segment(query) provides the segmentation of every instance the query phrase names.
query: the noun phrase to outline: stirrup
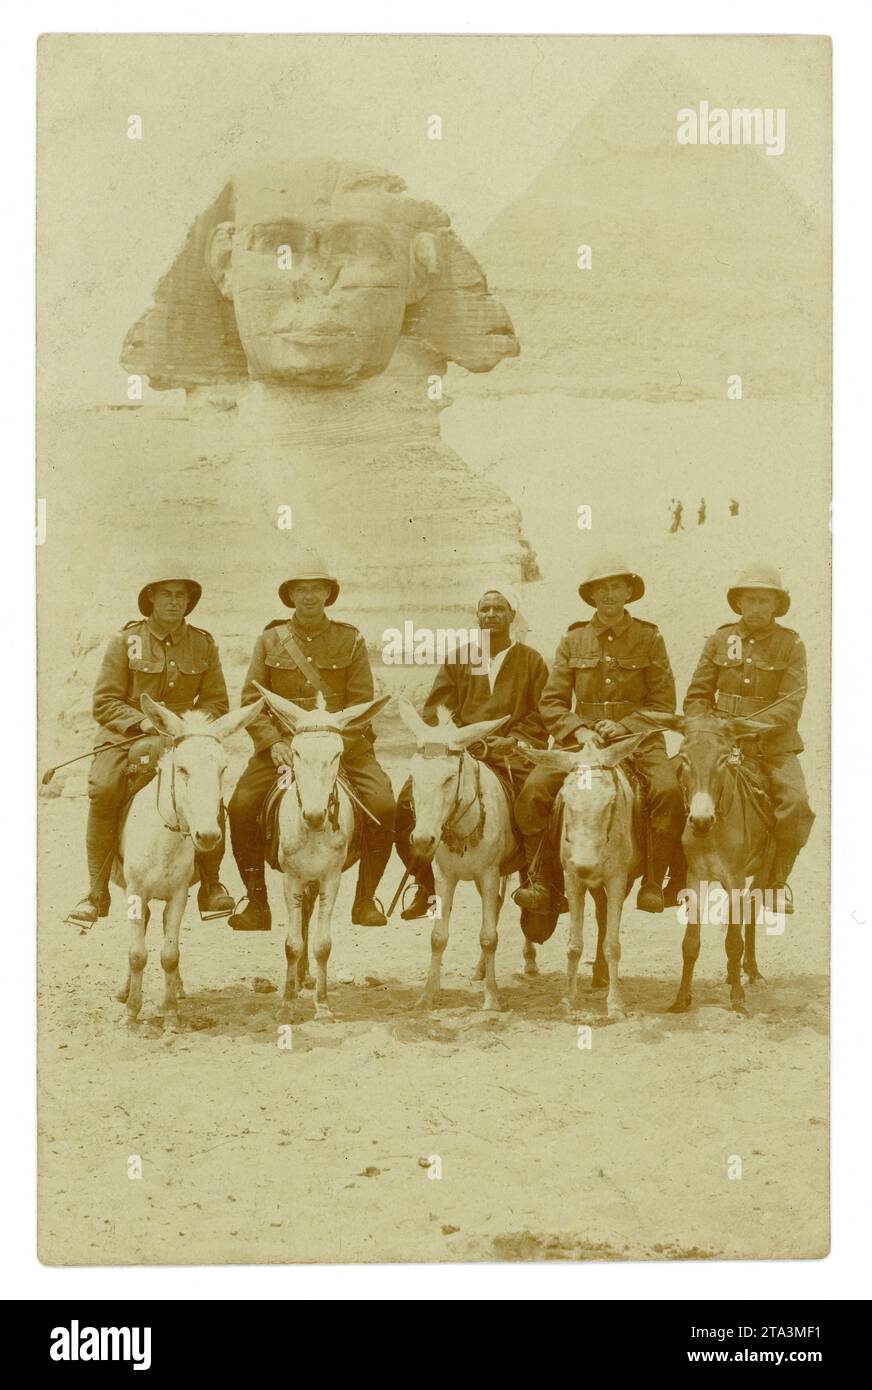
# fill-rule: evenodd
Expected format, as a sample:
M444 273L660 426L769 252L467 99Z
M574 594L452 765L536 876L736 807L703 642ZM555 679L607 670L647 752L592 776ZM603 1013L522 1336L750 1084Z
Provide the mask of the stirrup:
M92 928L100 918L105 918L109 915L110 901L108 893L97 898L88 892L64 918L65 923L78 926L82 935Z
M403 905L400 915L402 920L408 921L419 920L428 916L431 894L424 886L417 882L413 885L408 885L404 893ZM415 893L409 907L405 907L405 895L410 887L414 887Z
M197 902L201 920L206 921L227 918L237 909L233 899L219 879L207 884L201 882L197 895ZM214 892L222 895L227 906L211 910L204 910L201 899L208 891L209 895Z

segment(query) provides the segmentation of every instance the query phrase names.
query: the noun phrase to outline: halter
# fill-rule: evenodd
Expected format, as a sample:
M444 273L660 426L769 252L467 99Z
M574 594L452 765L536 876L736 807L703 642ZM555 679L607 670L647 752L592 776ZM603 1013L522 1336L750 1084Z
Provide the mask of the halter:
M176 800L175 782L176 772L174 756L177 746L183 741L190 738L209 738L218 743L222 741L215 735L204 730L178 735L172 739L168 752L170 756L172 770L170 780L170 804L175 824L171 824L164 815L160 805L163 776L163 756L159 761L157 767L157 778L155 803L157 812L165 827L172 832L181 834L185 838L193 838L189 829L182 827ZM224 808L223 798L220 806Z
M609 773L612 777L616 795L612 800L605 835L605 843L607 844L610 837L617 808L617 793L619 786L618 774L620 770L618 766L612 767L593 764L588 765L590 773L597 772ZM566 822L563 812L565 808L565 798L563 798L561 789L561 841L565 838Z
M729 812L733 803L733 795L729 796L728 804L724 804L729 786L734 795L737 785L747 790L742 770L743 756L740 748L734 745L724 765L725 775L728 768L732 768L734 772L734 778L724 775L717 801L714 806L712 825L716 822L721 815ZM684 784L680 776L677 777L687 820L690 813L690 806ZM714 733L707 736L717 738Z
M450 749L444 743L430 742L420 746L417 751L422 758L456 757L458 761L457 779L453 800L448 815L442 825L438 843L443 843L450 852L460 855L479 844L483 836L486 820L486 813L481 786L481 762L477 759L473 759L475 771L475 788L472 800L461 806L462 782L465 753L464 749ZM474 805L478 805L478 817L475 827L465 835L454 828Z
M329 824L334 832L338 831L340 806L339 791L339 773L338 768L327 801L326 813ZM328 734L342 737L341 731L334 726L324 725L318 725L298 730L298 734ZM302 820L303 812L298 780L295 774L293 781L294 789ZM295 755L292 746L291 753L293 759Z

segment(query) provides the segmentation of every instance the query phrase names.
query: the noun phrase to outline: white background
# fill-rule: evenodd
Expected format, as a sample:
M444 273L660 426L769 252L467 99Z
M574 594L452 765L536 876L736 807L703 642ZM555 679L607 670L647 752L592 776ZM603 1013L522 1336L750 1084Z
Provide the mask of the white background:
M642 1264L88 1269L44 1269L36 1259L35 841L36 771L35 763L33 282L35 45L39 32L141 32L145 16L155 32L279 32L288 8L250 0L244 8L213 0L205 29L200 5L152 0L146 16L111 3L33 4L6 13L0 72L5 152L3 240L3 505L0 511L5 662L2 683L3 846L0 935L4 1096L0 1180L3 1237L0 1297L15 1299L159 1298L272 1299L720 1299L868 1299L870 1292L870 992L872 901L870 888L872 644L869 517L870 283L870 23L855 0L835 3L737 3L704 9L697 3L612 3L602 7L549 3L510 7L445 0L435 9L408 4L322 3L310 32L430 32L436 19L444 33L757 33L830 34L834 43L835 304L833 822L833 1109L832 1113L833 1247L827 1260L801 1263ZM295 32L305 32L303 19L294 14Z

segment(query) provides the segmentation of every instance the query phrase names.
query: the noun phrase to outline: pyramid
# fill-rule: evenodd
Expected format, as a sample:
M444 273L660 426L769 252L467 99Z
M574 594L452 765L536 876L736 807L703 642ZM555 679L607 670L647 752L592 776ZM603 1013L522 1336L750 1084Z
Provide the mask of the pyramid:
M820 323L828 321L830 242L828 226L787 185L764 147L678 145L676 112L705 100L731 107L661 45L651 45L583 118L528 190L497 216L475 250L510 310L522 348L521 358L507 365L488 389L498 394L551 389L583 396L657 401L725 399L728 374L741 374L744 394L760 399L826 399L829 391L829 345ZM577 269L578 246L592 247L592 270ZM462 391L476 392L476 382L464 379Z

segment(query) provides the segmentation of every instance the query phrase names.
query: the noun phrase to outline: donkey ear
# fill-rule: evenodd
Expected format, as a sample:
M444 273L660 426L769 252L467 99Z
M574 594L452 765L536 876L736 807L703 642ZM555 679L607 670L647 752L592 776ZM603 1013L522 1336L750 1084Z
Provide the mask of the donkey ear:
M344 733L355 732L368 723L390 702L391 696L388 694L369 701L350 707L329 716Z
M495 720L482 721L459 728L451 733L450 745L455 748L464 748L483 739L503 726L512 717L508 715Z
M398 698L398 708L401 719L409 732L418 743L423 742L428 736L432 737L432 728L425 723L409 700L403 696Z
M537 749L522 747L517 750L537 766L543 767L547 770L568 773L574 769L585 764L586 760L584 755L579 752L574 752L564 749Z
M248 725L262 713L266 701L262 697L255 702L224 714L213 722L211 729L222 741Z
M651 736L649 731L644 731L627 738L619 740L593 752L590 762L591 766L616 767L627 758L633 755L644 740Z
M254 681L256 687L264 698L270 710L278 716L280 721L292 732L296 729L297 724L310 713L286 698L261 686L258 682Z
M641 718L654 727L661 729L667 729L682 733L684 732L685 724L684 716L676 712L672 713L663 711L641 709L634 711L634 717Z
M153 724L155 729L172 739L177 738L181 735L184 729L183 721L174 713L152 699L146 692L140 696L140 707Z
M754 737L775 727L772 723L760 721L745 717L734 717L729 724L730 734L737 739Z

